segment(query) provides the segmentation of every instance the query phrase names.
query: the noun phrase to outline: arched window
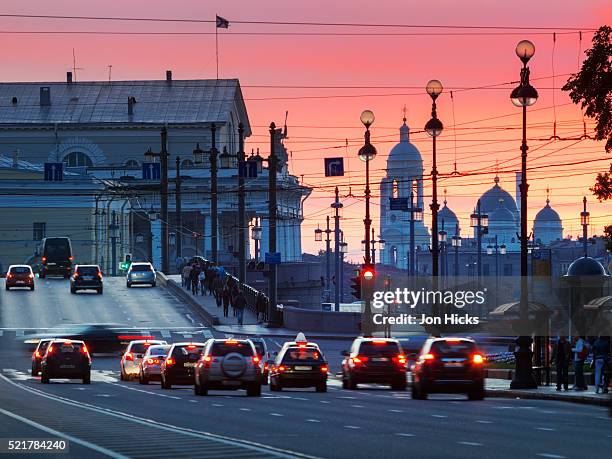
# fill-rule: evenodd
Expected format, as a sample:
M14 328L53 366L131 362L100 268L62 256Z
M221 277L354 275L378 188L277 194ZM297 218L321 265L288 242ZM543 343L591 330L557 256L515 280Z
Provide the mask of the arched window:
M63 159L64 164L68 167L90 167L94 165L91 159L86 153L78 152L72 152L66 155Z
M399 196L399 183L395 178L392 183L392 197L394 198L398 198Z
M194 162L192 160L188 159L181 161L181 167L184 168L194 168L195 166Z
M137 168L139 165L138 161L134 159L129 159L125 162L124 166L130 168Z

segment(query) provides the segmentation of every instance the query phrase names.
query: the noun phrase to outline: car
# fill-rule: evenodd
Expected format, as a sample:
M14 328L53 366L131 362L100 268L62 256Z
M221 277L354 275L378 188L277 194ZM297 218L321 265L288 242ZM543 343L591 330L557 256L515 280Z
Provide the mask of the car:
M44 355L48 346L55 338L47 338L39 341L36 348L32 354L31 361L31 376L38 376L40 372L41 368L41 362Z
M126 284L129 289L134 285L138 285L147 284L153 287L156 287L156 273L151 263L145 262L133 262L128 269L126 276Z
M98 265L76 265L73 273L70 278L70 291L73 295L79 290L96 290L98 294L103 294L103 278L102 273Z
M85 343L79 340L55 339L49 343L42 359L40 372L41 378L41 383L48 384L51 379L59 378L82 379L83 384L90 384L91 378L91 358Z
M140 373L140 366L143 358L149 347L155 345L166 345L168 342L161 340L145 339L143 340L133 340L129 342L120 360L120 379L123 381L138 377Z
M212 339L208 340L200 358L197 362L195 369L194 388L195 395L206 395L210 389L227 390L233 390L246 389L247 396L261 396L261 362L254 345L250 340L224 339Z
M317 392L327 392L327 380L329 368L328 364L318 346L315 343L303 342L297 343L293 342L283 345L270 369L270 391L279 391L284 388L295 387L300 388L311 387L315 387Z
M148 347L140 362L138 378L140 384L147 384L152 380L161 380L161 365L167 354L171 346L169 345L153 345Z
M406 390L407 384L407 359L397 339L383 338L370 338L358 337L353 342L350 351L343 351L342 370L342 388L353 390L361 383L370 383L389 384L393 390Z
M262 385L268 385L269 368L273 361L270 357L270 353L268 351L266 342L264 338L257 337L249 338L254 345L258 356L262 365Z
M426 399L429 393L467 393L469 400L482 400L485 394L484 379L484 367L485 357L478 349L475 341L468 338L442 337L444 338L429 338L424 344L422 349L412 370L412 398L417 399Z
M5 287L7 291L15 287L26 287L31 290L35 290L34 275L32 268L28 265L10 265L6 276Z
M70 237L47 237L42 240L41 247L41 265L39 269L39 277L44 278L48 275L60 275L67 279L69 278L72 270L73 257Z
M198 342L180 342L172 344L165 359L162 363L160 368L161 384L161 389L171 389L174 384L185 385L194 385L194 370L206 343Z

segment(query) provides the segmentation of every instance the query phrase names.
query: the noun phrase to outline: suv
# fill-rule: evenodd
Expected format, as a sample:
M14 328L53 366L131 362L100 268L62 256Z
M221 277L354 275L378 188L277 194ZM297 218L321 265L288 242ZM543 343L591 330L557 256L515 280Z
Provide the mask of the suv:
M6 290L10 290L10 288L15 287L27 287L31 290L35 290L34 281L34 275L32 269L29 265L10 265L6 277L5 286Z
M55 338L44 338L46 339L41 339L38 343L36 348L33 353L31 359L32 362L31 367L31 376L38 376L40 372L41 368L41 362L44 355L48 346Z
M102 273L98 265L76 265L74 272L70 278L70 291L73 295L79 290L91 289L96 290L98 294L103 294L103 288Z
M327 392L327 387L328 365L323 355L318 346L313 343L297 343L292 342L284 344L277 356L270 370L270 391L280 391L284 387L315 387L317 392Z
M354 340L350 352L345 351L341 354L345 357L342 362L342 386L346 389L356 389L359 383L376 383L389 384L393 390L405 390L407 383L407 360L398 341L394 339L372 338L365 338L361 337Z
M130 265L126 277L126 285L129 289L133 285L140 284L148 284L155 288L156 284L156 274L154 269L151 263L145 262L135 262Z
M174 343L168 351L167 356L161 365L160 372L162 389L171 389L173 384L179 384L192 385L194 382L194 369L198 361L205 346L205 343L197 342L182 342L180 343Z
M228 389L233 390L246 389L248 396L261 396L261 374L260 359L253 343L249 340L221 339L211 339L207 343L196 366L194 391L195 395L206 395L209 389Z
M426 399L429 393L467 393L469 400L482 400L485 394L484 383L484 356L477 349L475 341L468 338L430 338L425 342L412 371L412 397L416 399Z
M68 237L50 237L43 239L42 243L41 260L41 266L39 272L39 278L45 278L47 274L54 274L61 275L65 278L70 277L72 267L73 257L72 253L71 242Z
M91 358L84 342L79 340L54 339L50 342L42 359L41 364L41 383L48 384L52 378L65 378L82 379L83 384L90 384L91 379Z
M121 358L120 365L120 379L123 381L139 376L140 372L140 368L144 354L147 352L148 348L154 345L166 345L168 342L161 340L134 340L129 342Z

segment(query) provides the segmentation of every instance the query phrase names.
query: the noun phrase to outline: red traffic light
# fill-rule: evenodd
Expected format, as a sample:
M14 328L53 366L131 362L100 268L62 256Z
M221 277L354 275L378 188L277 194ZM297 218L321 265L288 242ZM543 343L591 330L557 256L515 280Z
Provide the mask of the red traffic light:
M365 281L369 281L373 280L376 274L375 269L373 266L369 265L365 265L362 269L360 273L361 273L361 276Z

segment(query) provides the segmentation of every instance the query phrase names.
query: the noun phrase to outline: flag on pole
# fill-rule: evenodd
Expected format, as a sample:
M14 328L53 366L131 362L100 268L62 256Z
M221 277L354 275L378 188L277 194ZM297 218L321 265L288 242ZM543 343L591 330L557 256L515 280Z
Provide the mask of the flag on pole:
M227 29L229 26L229 21L220 16L216 15L216 28L223 28Z

